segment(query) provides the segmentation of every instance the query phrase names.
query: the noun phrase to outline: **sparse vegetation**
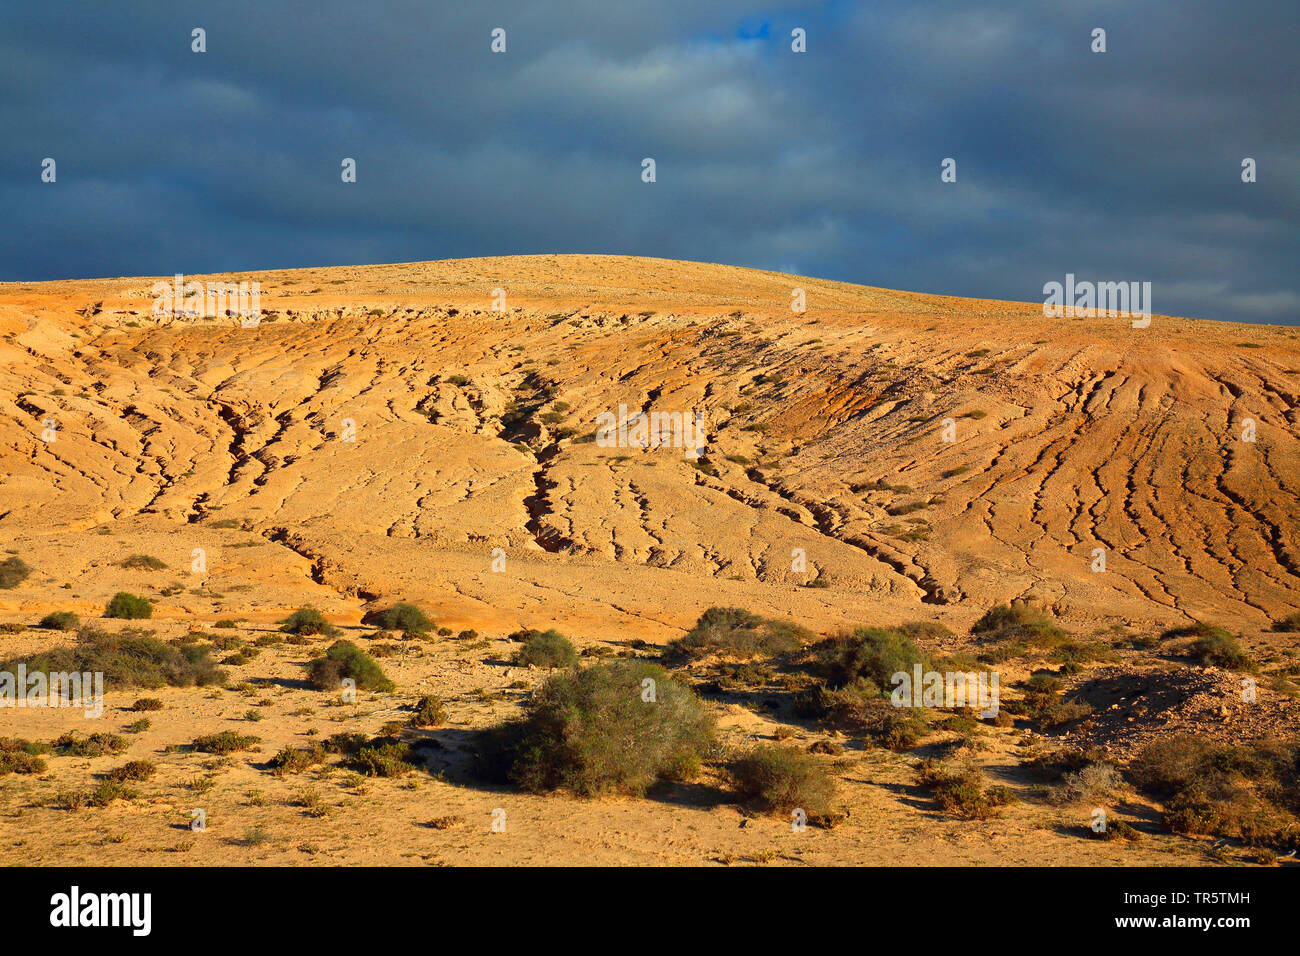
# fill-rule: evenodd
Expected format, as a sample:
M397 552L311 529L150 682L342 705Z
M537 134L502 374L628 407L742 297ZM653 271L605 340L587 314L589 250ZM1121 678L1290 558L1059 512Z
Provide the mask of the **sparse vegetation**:
M1174 833L1203 834L1239 839L1249 845L1287 852L1300 849L1300 743L1266 740L1237 745L1221 744L1200 737L1178 736L1150 743L1138 753L1127 769L1128 777L1141 790L1164 801L1162 821Z
M545 631L527 630L516 632L510 636L512 640L522 641L523 645L514 656L514 663L523 666L531 666L547 668L569 667L577 664L579 659L578 653L569 638L552 629Z
M107 603L103 617L122 619L147 619L151 617L153 609L152 605L147 599L125 592L119 592Z
M205 686L224 683L226 676L209 658L209 648L201 645L171 646L144 632L131 628L113 635L84 626L79 632L76 646L56 648L25 657L15 658L0 663L0 670L13 670L21 662L29 673L103 673L105 682L116 687Z
M1002 808L1016 799L1010 791L1002 787L987 787L983 771L971 763L954 765L933 759L926 759L921 762L916 771L918 784L931 791L939 808L947 813L967 819L986 819L996 816Z
M20 557L12 556L0 561L0 589L14 589L31 575L31 569Z
M282 632L301 637L317 635L332 636L337 633L337 629L332 626L316 608L309 606L303 606L296 610L287 618L280 622Z
M166 569L167 565L159 559L150 555L134 554L123 560L120 565L125 569L156 571Z
M248 749L260 742L260 738L253 736L245 736L232 731L228 730L217 733L200 736L194 739L192 746L194 750L213 754L222 755Z
M337 640L327 649L324 656L311 661L308 666L309 680L312 686L320 690L338 690L344 678L355 680L356 688L381 692L391 692L396 687L378 665L367 653L349 640Z
M435 627L434 622L417 606L404 602L400 602L387 609L369 612L362 618L362 623L375 626L384 630L395 631L411 634L422 635Z
M812 635L793 623L764 618L742 609L714 607L705 611L691 630L684 636L670 643L666 653L669 658L694 660L712 655L736 659L749 659L760 656L770 657L799 650Z
M640 795L659 780L684 780L694 775L714 745L713 722L693 693L656 665L643 661L619 660L552 675L526 703L525 717L488 735L487 749L515 783L532 792L566 789L584 796L613 792Z
M807 752L780 745L759 745L730 763L729 770L739 799L753 803L763 810L787 815L798 808L804 811L808 822L828 821L836 791L835 781L823 761Z
M67 611L50 612L42 618L37 625L37 628L65 631L76 629L80 623L80 619L75 613Z

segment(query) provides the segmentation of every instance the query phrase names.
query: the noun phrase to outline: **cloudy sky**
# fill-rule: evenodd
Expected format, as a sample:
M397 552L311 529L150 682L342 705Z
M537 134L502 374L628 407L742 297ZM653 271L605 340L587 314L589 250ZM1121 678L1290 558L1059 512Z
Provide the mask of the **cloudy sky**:
M1152 281L1155 312L1244 321L1300 324L1300 113L1296 90L1300 21L1296 0L1031 0L995 3L869 0L764 5L760 0L475 0L58 2L0 1L0 280L190 273L548 252L622 253L721 262L904 289L1041 302L1043 283L1064 278ZM341 182L342 158L357 160L357 183ZM642 158L656 159L657 183L641 182ZM1258 182L1242 183L1242 158L1256 159ZM957 160L957 182L940 182L943 158ZM192 28L206 30L207 53L191 52ZM493 28L506 29L506 53L490 52ZM807 31L807 53L791 52L792 29ZM41 183L43 158L56 159L57 182ZM1090 52L1095 27L1106 29L1106 53Z

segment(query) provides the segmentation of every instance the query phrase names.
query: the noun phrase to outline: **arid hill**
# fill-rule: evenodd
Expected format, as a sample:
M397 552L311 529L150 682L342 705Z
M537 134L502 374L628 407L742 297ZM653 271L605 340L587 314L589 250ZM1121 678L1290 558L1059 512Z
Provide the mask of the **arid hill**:
M246 577L267 589L245 601L178 600L168 610L187 617L282 611L275 590L325 585L335 611L396 591L424 601L454 625L566 623L580 633L613 624L650 636L689 625L704 607L727 600L825 625L864 616L933 615L965 622L996 601L1036 597L1060 617L1091 622L1216 618L1257 627L1300 607L1299 343L1295 331L1157 317L1143 330L1121 318L1045 319L1039 306L903 293L727 267L623 257L538 256L196 278L260 282L263 323L251 329L229 318L155 319L150 279L0 285L4 361L0 409L0 527L21 551L59 555L45 583L72 582L91 605L119 584L95 572L116 553L112 535L159 536L172 566L189 566L192 547L208 550L208 583L220 591ZM604 448L591 441L599 414L619 408L703 416L708 444L698 460L675 448ZM276 547L231 551L252 533ZM791 312L793 288L805 289L807 312ZM491 573L494 548L505 549L507 572ZM44 420L57 422L57 441L41 441ZM505 290L505 312L492 312L494 289ZM814 578L830 589L799 589Z

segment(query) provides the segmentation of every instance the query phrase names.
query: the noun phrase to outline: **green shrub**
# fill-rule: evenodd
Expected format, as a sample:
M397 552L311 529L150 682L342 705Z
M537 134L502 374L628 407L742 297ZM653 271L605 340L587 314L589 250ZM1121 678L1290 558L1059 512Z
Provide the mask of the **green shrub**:
M107 603L103 617L109 618L128 619L149 619L152 615L152 605L147 599L125 592L119 592Z
M1022 601L997 605L984 614L971 628L971 633L991 641L1019 641L1035 647L1052 647L1066 638L1066 632L1056 625L1046 613Z
M983 772L972 764L955 766L933 759L925 759L916 769L918 784L932 791L937 805L944 812L968 819L986 819L996 816L1002 807L1015 801L1014 794L1002 787L986 788Z
M105 807L117 799L134 799L137 795L136 791L124 786L119 782L113 781L106 781L100 784L87 795L86 800L90 805L99 808Z
M434 622L424 614L422 610L410 603L400 602L387 609L369 612L362 619L363 624L372 625L385 630L399 631L412 634L423 634L434 628Z
M286 747L279 751L268 763L270 769L278 775L303 772L311 767L325 762L328 752L324 746L317 745L307 749L299 749L291 747Z
M882 693L887 693L892 686L892 675L898 672L911 673L915 664L927 667L926 660L911 638L898 630L873 627L860 627L847 636L834 638L819 646L817 653L821 669L829 686L833 688L843 687L858 681L868 681Z
M420 698L415 707L415 711L409 722L412 727L426 727L437 726L445 722L447 718L447 712L442 700L438 696L427 695Z
M796 651L802 647L809 636L807 632L793 623L763 618L743 609L714 607L705 611L691 630L684 636L670 643L667 649L667 657L682 659L696 659L714 654L731 658L749 659L760 655L769 657Z
M1253 671L1256 665L1235 637L1226 631L1215 627L1210 633L1198 637L1189 648L1189 654L1204 664L1237 671Z
M1300 850L1300 742L1265 740L1230 746L1186 735L1153 742L1142 749L1127 768L1128 776L1138 788L1164 801L1162 820L1167 828L1175 833L1204 834L1241 839L1248 844L1282 850Z
M45 615L36 626L40 628L65 631L76 629L80 623L80 619L75 613L67 611L59 611Z
M415 755L409 745L391 737L379 737L359 749L348 765L367 776L390 777L402 776L423 764Z
M232 731L228 730L217 733L199 736L194 739L192 746L194 750L219 755L223 755L247 749L260 742L260 738L253 736L245 736Z
M519 665L549 668L566 667L576 665L579 659L577 651L567 637L552 629L544 632L533 630L524 630L511 635L512 639L523 641L523 647L518 650L514 656L514 662Z
M153 762L146 760L133 760L108 772L106 779L111 782L120 783L146 780L156 772L156 766Z
M164 706L162 700L155 698L138 698L132 705L130 709L137 712L145 712L162 710Z
M345 677L354 680L357 688L382 692L391 692L395 686L387 677L377 663L364 651L349 640L337 640L327 649L324 656L309 663L309 680L312 686L320 690L337 690Z
M49 745L18 738L10 738L0 737L0 776L12 773L27 775L43 774L48 767L40 755L50 751Z
M732 762L728 768L738 796L743 801L752 802L765 811L788 814L797 809L803 809L809 822L829 817L836 792L835 780L821 760L807 752L780 745L759 745Z
M662 668L644 661L620 660L553 675L528 700L523 721L503 728L494 743L503 744L510 763L509 777L526 790L538 792L563 788L584 796L616 791L640 796L657 781L686 779L697 772L704 756L713 746L713 722L692 691L673 680Z
M62 735L51 743L51 749L59 756L95 757L120 753L127 748L127 741L119 735L101 732L92 733L86 738L80 738L75 733L69 732Z
M287 618L280 622L282 632L300 636L306 636L319 635L332 636L338 633L337 629L330 625L319 611L309 606L303 606L298 609Z
M20 558L13 556L0 561L0 589L14 589L31 575L31 568Z
M147 634L129 629L114 635L84 627L78 634L78 642L74 647L57 648L0 663L0 670L14 671L19 663L25 664L28 673L103 673L106 684L119 687L203 686L224 683L226 676L209 658L208 647L196 645L173 647Z
M130 556L121 562L121 566L128 569L156 571L166 569L167 565L159 559L150 555L136 554Z

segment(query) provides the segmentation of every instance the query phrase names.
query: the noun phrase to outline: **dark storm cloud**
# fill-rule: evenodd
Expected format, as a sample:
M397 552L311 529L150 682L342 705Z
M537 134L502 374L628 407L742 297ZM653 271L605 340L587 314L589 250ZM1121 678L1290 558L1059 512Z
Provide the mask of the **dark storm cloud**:
M1300 322L1295 2L1217 3L789 3L770 8L728 0L430 3L258 2L0 3L0 279L184 273L559 251L625 253L734 263L898 288L1035 301L1068 271L1085 278L1152 281L1155 311L1248 321ZM1259 183L1240 182L1242 157L1259 161ZM358 160L358 183L340 183L342 157ZM43 157L58 160L58 183L38 181ZM489 53L489 32L507 29L508 53ZM1088 51L1093 27L1107 29L1108 53ZM190 30L206 28L208 53L190 53ZM808 30L808 53L790 53L792 28ZM940 183L939 162L957 159L958 183ZM640 182L642 157L657 159L658 183Z

